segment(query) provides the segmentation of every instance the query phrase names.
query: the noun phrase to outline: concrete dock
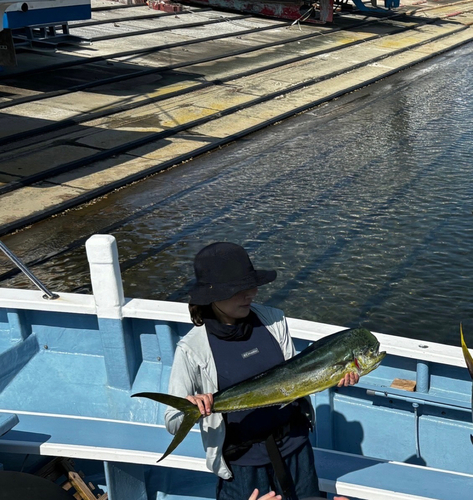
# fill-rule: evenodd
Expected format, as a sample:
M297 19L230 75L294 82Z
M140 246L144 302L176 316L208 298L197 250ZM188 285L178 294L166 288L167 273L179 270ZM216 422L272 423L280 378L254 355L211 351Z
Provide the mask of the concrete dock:
M0 236L11 233L35 222L105 195L109 192L168 169L283 120L365 86L473 40L473 0L450 3L429 1L405 3L384 18L354 11L337 15L333 24L300 24L193 7L180 14L156 16L157 12L145 6L132 9L140 19L130 21L131 11L93 11L93 18L104 24L71 23L71 32L93 43L74 46L59 46L53 54L28 52L18 54L18 66L4 69L0 76ZM92 6L111 5L104 0L94 0ZM93 85L93 81L109 76L109 81ZM133 32L133 36L113 37L126 32Z

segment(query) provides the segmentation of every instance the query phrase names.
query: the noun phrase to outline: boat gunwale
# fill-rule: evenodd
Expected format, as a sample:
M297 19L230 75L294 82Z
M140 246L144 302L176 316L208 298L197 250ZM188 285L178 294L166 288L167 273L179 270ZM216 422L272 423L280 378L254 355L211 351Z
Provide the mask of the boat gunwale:
M30 310L59 313L89 314L102 318L108 317L100 314L100 309L96 305L94 295L66 293L59 293L59 298L54 300L43 299L43 292L32 290L0 288L0 299L1 309L9 309ZM373 332L380 342L380 349L385 351L390 355L459 367L465 367L461 347ZM120 307L120 318L127 318L180 323L191 325L187 303L135 298L125 298L124 305ZM325 336L347 328L343 326L292 318L286 318L293 338L309 341L315 341Z

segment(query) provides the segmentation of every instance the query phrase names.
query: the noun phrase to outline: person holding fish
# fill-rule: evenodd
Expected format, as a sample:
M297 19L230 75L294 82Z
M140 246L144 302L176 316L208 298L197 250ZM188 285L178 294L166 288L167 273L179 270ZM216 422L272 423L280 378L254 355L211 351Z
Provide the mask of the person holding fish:
M189 309L194 328L178 342L170 377L169 395L176 396L164 415L166 427L180 442L197 420L186 417L190 411L180 402L182 397L192 404L199 419L208 468L218 476L216 500L237 500L253 498L255 487L265 496L272 491L292 500L320 496L312 449L308 436L314 414L309 398L289 394L283 404L267 403L263 387L243 393L241 411L219 409L217 393L241 386L241 382L268 371L296 355L283 311L253 303L259 287L275 280L276 270L256 270L244 248L234 243L218 242L205 247L195 256L194 265L196 282L190 291ZM352 371L344 375L338 382L339 387L356 384L359 379L358 372Z

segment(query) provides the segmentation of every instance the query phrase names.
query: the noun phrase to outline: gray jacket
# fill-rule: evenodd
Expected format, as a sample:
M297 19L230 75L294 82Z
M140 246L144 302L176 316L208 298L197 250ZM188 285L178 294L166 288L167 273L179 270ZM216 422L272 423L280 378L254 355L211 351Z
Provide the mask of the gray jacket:
M193 328L177 345L171 372L168 392L173 395L184 397L194 394L214 393L218 391L217 373L215 364L204 326ZM222 452L225 435L225 427L221 413L212 413L209 417L199 419L203 444L206 451L206 459L207 467L216 474L224 479L230 479L232 475L222 456ZM289 334L285 316L281 310L256 304L252 304L251 308L279 343L285 359L291 358L295 353L294 345ZM165 424L168 431L172 434L176 433L183 420L183 413L169 406L165 413Z

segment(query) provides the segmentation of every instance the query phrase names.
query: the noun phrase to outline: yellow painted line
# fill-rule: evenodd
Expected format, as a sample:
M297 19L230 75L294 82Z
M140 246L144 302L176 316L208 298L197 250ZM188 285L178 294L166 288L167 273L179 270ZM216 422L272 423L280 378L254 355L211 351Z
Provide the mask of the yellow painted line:
M391 68L414 62L429 54L442 49L452 43L450 37L404 52L398 56L387 56L380 64L367 66L330 80L311 85L302 91L289 92L290 87L336 70L348 70L353 65L381 54L425 40L454 28L451 24L446 26L424 26L412 37L403 33L389 37L390 45L383 39L376 39L359 46L350 47L341 53L326 54L312 60L290 65L286 68L266 72L237 80L230 85L207 88L189 95L171 98L130 112L126 111L99 120L88 122L81 131L73 134L76 146L63 147L66 153L70 148L70 161L91 154L91 150L81 149L81 146L106 149L200 119L212 116L219 111L250 102L256 96L264 96L270 93L289 90L285 96L240 112L227 117L218 118L192 130L209 141L237 133L271 119L294 108L308 104L316 100L377 77ZM50 148L42 151L31 150L27 163L37 165L37 171L55 166L55 158L64 158L64 154L51 155L45 152L55 150ZM4 162L4 171L18 176L20 162ZM470 39L471 34L465 33L466 39ZM170 137L166 143L174 141Z
M60 146L60 151L45 146L40 151L21 149L21 160L3 163L4 170L11 175L18 175L26 157L29 165L35 165L37 170L53 167L61 158L61 163L86 156L94 152L90 147L105 149L154 133L214 115L219 111L251 101L257 96L288 89L293 85L339 70L348 69L353 65L382 54L387 54L383 60L320 83L309 85L299 90L285 93L279 97L225 117L218 117L202 125L168 138L143 146L117 158L95 163L72 173L61 174L51 182L64 184L64 190L54 195L51 187L46 190L51 203L58 203L52 197L56 196L62 201L75 196L79 193L108 183L186 154L191 155L200 148L211 145L220 140L277 119L282 115L331 97L337 92L344 93L347 89L362 85L406 64L413 64L427 55L434 54L457 43L462 43L473 39L473 30L467 29L434 42L428 42L432 37L458 29L457 23L443 23L439 25L426 25L416 30L370 41L359 46L348 47L344 50L321 55L311 60L289 65L283 68L236 80L228 84L196 91L192 95L170 98L130 112L125 111L114 116L88 122L83 131L71 135L77 146ZM17 193L12 193L0 202L0 211L19 196L24 197L26 192L33 193L31 211L40 210L47 202L39 197L37 189L29 188ZM156 96L195 85L195 81L187 79L147 94ZM353 40L344 33L338 33L323 42L331 46ZM390 56L389 53L403 47L410 49L398 55ZM374 37L373 33L363 33L356 35L363 39ZM427 42L414 50L409 47L420 42ZM104 106L103 101L97 100L97 107ZM105 105L111 103L107 98Z
M70 95L60 96L34 103L28 103L5 109L3 113L17 117L21 116L28 117L34 116L38 120L46 120L54 122L66 119L72 119L80 114L103 111L117 107L126 99L127 104L138 103L148 98L163 97L176 91L189 89L201 84L201 80L185 79L179 82L166 83L166 78L159 83L159 87L153 91L137 96L135 90L118 89L115 93L100 92L100 88L73 93L73 100ZM268 53L275 51L274 59L282 62L286 59L294 58L294 53L287 49L293 46L301 49L301 52L308 54L323 50L331 50L358 41L368 40L378 35L371 32L358 32L347 30L332 33L304 41L299 44L295 42L284 45L285 51L280 51L285 41L281 40L281 46L270 49L263 49L254 53L249 57L244 58L247 64L245 70L257 68L267 63ZM185 69L186 72L195 73L201 78L223 78L241 70L241 66L234 63L242 58L238 57L220 61L217 66L213 63L190 66ZM228 102L233 106L246 100L236 95L228 95ZM91 124L100 128L108 128L109 119L106 117ZM281 75L280 80L294 82L294 74L289 81L285 78L283 69L276 69ZM309 67L305 76L301 74L301 80L312 77L308 74L314 70ZM168 108L164 101L157 101L162 110ZM24 123L18 122L18 131L25 130ZM256 95L261 95L261 91L254 89L248 91ZM213 105L213 108L221 110L223 105ZM3 127L10 135L13 129ZM158 132L160 127L150 128ZM90 121L82 124L89 127ZM215 67L219 68L216 74ZM305 70L301 66L301 72Z
M416 32L411 31L379 39L372 40L358 46L347 47L344 51L337 53L330 53L310 60L292 64L277 70L264 72L256 75L240 79L236 83L250 90L256 95L265 95L302 82L321 77L336 71L349 70L352 66L373 58L384 55L388 57L390 52L404 48L409 49L412 45L428 41L436 36L458 30L458 25L451 24L447 27L442 26L434 29L430 26L422 27Z
M238 72L251 70L260 68L274 62L279 62L283 63L293 58L299 54L308 55L337 48L343 49L344 46L357 41L363 41L377 36L372 33L361 33L346 31L340 31L297 42L286 43L282 40L281 45L256 51L250 54L232 57L220 60L217 65L216 62L196 64L185 68L185 72L197 73L208 81L216 79L227 78Z
M389 56L377 64L365 66L357 70L349 72L327 81L308 86L300 90L288 93L279 99L257 105L249 109L241 111L235 115L220 118L204 125L193 128L192 132L201 136L224 137L231 134L235 134L262 123L267 120L277 119L280 114L300 106L309 105L317 100L329 98L338 92L342 93L354 86L361 86L373 79L382 78L388 71L394 71L406 64L414 64L420 61L427 55L434 55L457 43L464 43L473 40L473 30L464 30L454 35L425 45L417 49L393 56Z
M160 83L159 88L151 92L146 93L144 96L146 98L154 98L164 96L171 93L186 90L191 88L200 84L201 82L197 80L185 80L175 83L166 85L165 82Z

